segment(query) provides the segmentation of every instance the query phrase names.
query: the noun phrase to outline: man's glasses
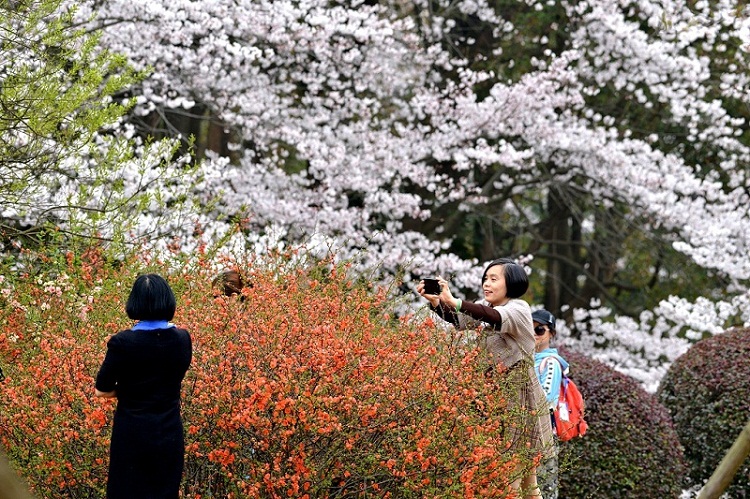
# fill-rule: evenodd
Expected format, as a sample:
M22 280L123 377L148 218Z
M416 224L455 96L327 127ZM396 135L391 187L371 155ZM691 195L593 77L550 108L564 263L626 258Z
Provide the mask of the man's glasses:
M544 326L538 326L534 328L534 331L537 336L542 336L544 335L546 331L546 327Z

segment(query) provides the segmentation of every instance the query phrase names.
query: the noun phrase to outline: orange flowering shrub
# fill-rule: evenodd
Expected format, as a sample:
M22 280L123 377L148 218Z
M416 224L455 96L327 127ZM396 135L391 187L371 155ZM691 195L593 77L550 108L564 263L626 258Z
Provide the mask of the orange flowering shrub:
M138 271L149 270L166 275L179 300L174 322L192 332L194 359L183 385L183 413L187 444L182 496L186 498L367 497L512 497L508 484L517 478L516 470L533 462L534 456L511 453L503 434L516 418L505 410L503 387L485 378L476 352L461 333L440 329L430 318L394 317L386 290L370 288L348 277L345 266L326 262L293 265L281 254L273 264L241 263L248 286L241 297L213 297L211 282L215 273L205 262L187 263L176 271L155 263L129 262L116 267L105 263L96 252L72 258L59 270L0 282L0 361L8 378L0 387L0 440L11 460L40 497L102 497L106 480L109 438L115 402L93 398L93 379L105 352L106 337L130 325L123 306Z

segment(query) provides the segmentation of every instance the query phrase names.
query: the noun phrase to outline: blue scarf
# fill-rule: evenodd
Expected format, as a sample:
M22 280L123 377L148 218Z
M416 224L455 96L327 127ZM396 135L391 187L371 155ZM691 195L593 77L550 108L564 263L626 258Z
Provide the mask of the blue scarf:
M166 329L170 328L175 327L175 325L165 320L143 320L135 324L131 329L134 330L145 330Z

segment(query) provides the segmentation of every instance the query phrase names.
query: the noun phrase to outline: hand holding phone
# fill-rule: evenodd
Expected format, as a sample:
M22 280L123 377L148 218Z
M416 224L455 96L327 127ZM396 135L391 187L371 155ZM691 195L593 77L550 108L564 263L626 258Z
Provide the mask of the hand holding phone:
M423 278L424 286L424 293L432 295L440 295L441 289L438 279L434 278Z

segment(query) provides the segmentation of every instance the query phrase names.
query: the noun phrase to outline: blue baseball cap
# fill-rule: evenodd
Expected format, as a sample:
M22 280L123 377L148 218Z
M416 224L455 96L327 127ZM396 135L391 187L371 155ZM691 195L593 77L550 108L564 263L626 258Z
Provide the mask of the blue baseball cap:
M556 320L554 315L548 311L544 309L539 309L532 312L532 320L540 324L549 326L549 328L555 330Z

